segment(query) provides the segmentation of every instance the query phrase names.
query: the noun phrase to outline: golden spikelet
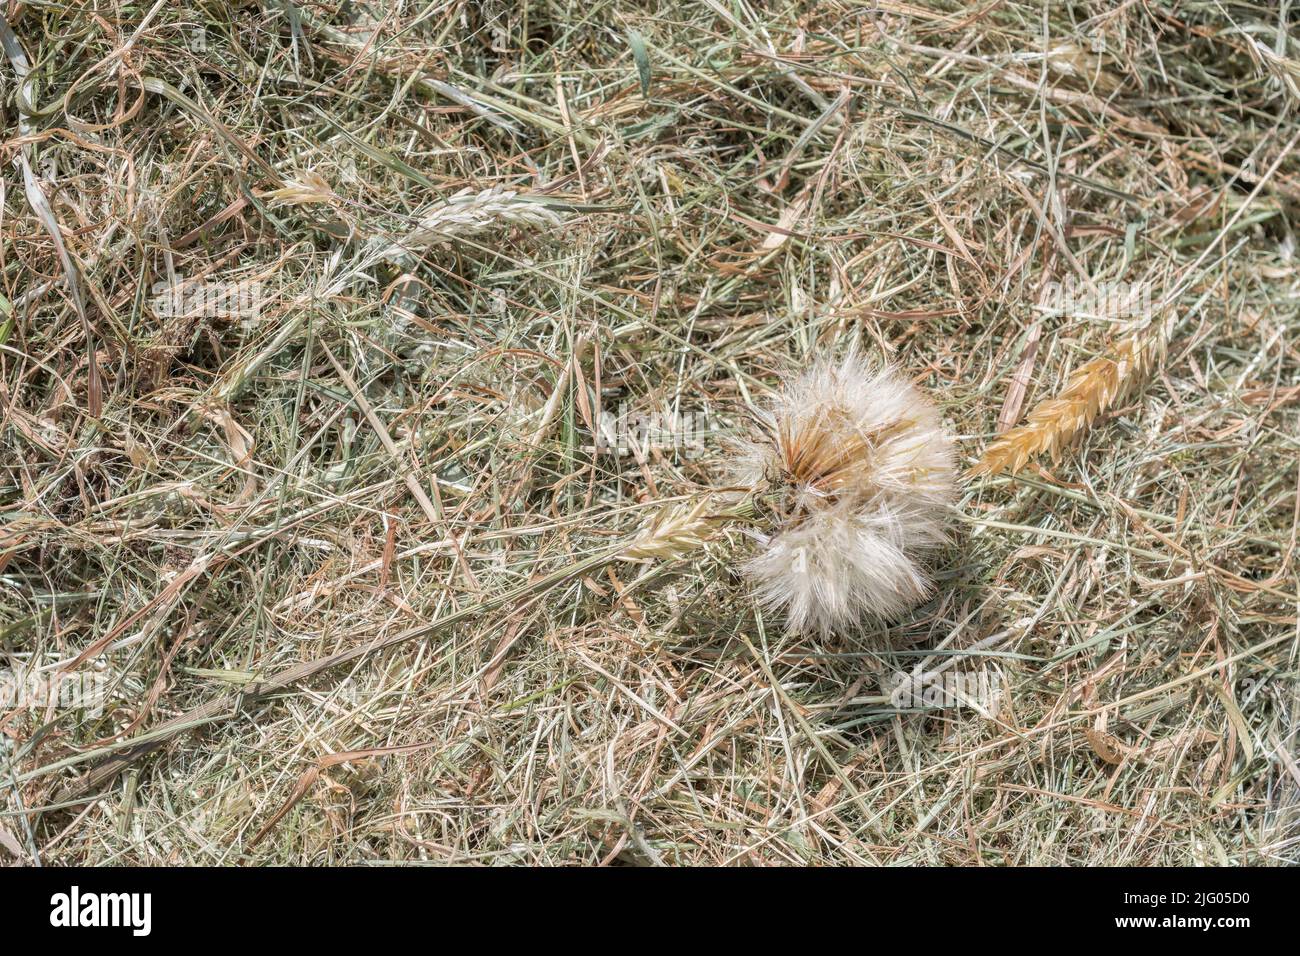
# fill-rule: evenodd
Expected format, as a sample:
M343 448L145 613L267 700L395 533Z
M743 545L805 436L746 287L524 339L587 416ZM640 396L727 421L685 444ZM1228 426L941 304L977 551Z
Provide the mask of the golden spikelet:
M697 500L661 509L644 524L636 536L619 555L620 559L631 561L670 560L703 546L713 531L713 520L708 513L709 499L703 496Z
M304 170L285 181L283 187L262 193L259 198L267 202L271 209L289 205L328 203L338 198L326 180L319 174L311 170Z
M1145 331L1131 334L1120 340L1112 354L1091 360L1074 371L1064 389L1055 397L1042 401L1029 413L1026 423L1003 434L988 446L980 460L970 471L971 475L1019 472L1030 459L1047 451L1056 462L1062 448L1091 424L1099 413L1107 409L1149 369L1162 337Z

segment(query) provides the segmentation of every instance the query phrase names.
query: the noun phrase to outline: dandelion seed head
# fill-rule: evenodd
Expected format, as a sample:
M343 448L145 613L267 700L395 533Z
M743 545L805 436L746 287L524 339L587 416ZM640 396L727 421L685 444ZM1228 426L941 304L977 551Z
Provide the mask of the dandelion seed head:
M870 362L854 349L840 358L822 357L788 384L759 418L759 437L738 449L734 481L754 490L756 502L776 531L743 567L763 605L784 612L791 628L827 634L869 617L892 618L926 596L931 585L919 558L945 539L945 520L953 492L953 451L935 407L896 370Z

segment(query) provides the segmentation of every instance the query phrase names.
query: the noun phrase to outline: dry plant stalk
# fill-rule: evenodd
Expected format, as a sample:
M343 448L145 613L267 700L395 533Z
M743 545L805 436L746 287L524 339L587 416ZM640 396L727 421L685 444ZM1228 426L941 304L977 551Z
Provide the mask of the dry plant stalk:
M1073 372L1066 387L1055 397L1042 401L1029 413L1026 423L1010 430L991 443L969 474L975 475L1019 472L1030 459L1047 451L1056 462L1062 448L1089 426L1101 412L1109 408L1149 370L1162 340L1160 334L1144 330L1128 335L1119 342L1111 355L1099 357L1084 364Z

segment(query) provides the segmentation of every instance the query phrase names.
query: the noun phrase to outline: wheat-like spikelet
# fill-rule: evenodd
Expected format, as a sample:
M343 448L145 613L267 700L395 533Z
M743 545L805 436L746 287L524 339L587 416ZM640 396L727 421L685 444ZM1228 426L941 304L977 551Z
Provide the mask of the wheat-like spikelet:
M1092 422L1100 412L1106 410L1149 369L1163 339L1159 334L1144 331L1131 334L1120 340L1112 354L1091 360L1074 371L1064 389L1056 397L1041 401L1029 414L1025 424L1008 431L990 444L979 461L970 471L971 475L1017 472L1032 458L1047 452L1057 461L1061 449Z
M695 501L663 508L646 522L636 536L619 555L620 559L632 561L653 560L670 560L703 546L714 530L713 518L708 514L710 501L706 496Z
M1251 50L1295 101L1300 101L1300 60L1279 55L1272 50L1265 44L1256 39L1252 41Z
M337 199L329 183L318 173L313 170L304 170L287 179L281 187L261 194L260 198L267 202L270 208L279 208L283 206L328 203Z
M761 438L738 449L734 480L752 490L760 515L770 522L771 534L759 534L760 548L743 566L764 606L784 612L789 627L824 634L854 625L866 617L891 618L919 601L931 588L920 558L945 538L945 521L953 490L952 447L934 407L898 371L869 363L854 350L842 358L822 357L786 386L760 420Z
M394 258L425 249L437 243L473 236L503 224L542 228L559 226L563 221L562 215L553 209L521 196L515 190L494 186L476 192L467 188L451 196L428 213L405 238L382 249L379 254L381 258Z

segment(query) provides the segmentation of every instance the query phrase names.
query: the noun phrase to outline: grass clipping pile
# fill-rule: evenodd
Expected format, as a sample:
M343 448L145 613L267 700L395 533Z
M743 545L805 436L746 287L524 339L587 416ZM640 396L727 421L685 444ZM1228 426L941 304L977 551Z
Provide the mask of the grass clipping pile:
M1152 1L1141 5L992 3L606 4L567 18L555 4L268 3L118 5L109 12L10 2L0 25L0 661L0 858L12 863L221 864L415 862L694 864L1274 864L1300 861L1296 561L1300 292L1294 228L1300 196L1300 38L1267 4ZM946 543L927 533L926 578L884 616L797 629L757 598L743 571L761 543L764 499L718 487L781 381L852 342L937 403L959 473Z

